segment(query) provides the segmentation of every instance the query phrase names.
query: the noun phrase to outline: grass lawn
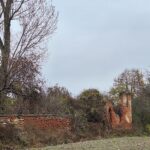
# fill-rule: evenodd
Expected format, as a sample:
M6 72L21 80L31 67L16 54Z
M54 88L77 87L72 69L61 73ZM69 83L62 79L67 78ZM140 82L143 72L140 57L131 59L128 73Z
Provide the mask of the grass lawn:
M90 141L75 143L71 144L67 144L55 146L45 147L46 148L30 149L33 150L150 150L150 137L124 137L120 138L116 138L106 139Z

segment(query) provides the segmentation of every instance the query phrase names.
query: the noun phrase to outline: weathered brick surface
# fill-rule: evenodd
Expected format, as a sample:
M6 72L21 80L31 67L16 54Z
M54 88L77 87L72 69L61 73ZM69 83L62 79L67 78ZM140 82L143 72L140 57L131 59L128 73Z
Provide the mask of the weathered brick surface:
M131 95L128 93L122 93L120 96L119 112L121 113L118 114L116 113L111 102L110 101L106 103L106 107L107 119L109 123L110 123L113 129L131 129L132 127L132 110L131 99Z
M15 115L9 115L7 116L0 116L0 120L1 124L5 125L6 123L10 123L22 128L26 126L30 126L41 129L45 130L48 129L62 129L67 130L65 129L70 130L71 128L71 122L69 118L64 118L48 116L34 115L19 116Z

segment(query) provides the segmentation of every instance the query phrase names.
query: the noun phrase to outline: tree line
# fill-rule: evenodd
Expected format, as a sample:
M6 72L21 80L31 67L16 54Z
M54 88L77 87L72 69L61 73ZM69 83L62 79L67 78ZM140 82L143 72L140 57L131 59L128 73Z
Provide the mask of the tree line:
M0 113L3 114L51 114L60 116L65 115L71 116L73 118L75 130L82 136L89 132L93 126L93 133L97 134L104 133L103 131L109 131L109 125L106 119L104 107L107 100L112 100L116 105L119 93L123 91L129 91L133 96L133 119L135 127L142 130L150 130L150 119L149 115L150 101L150 72L148 71L144 73L138 69L125 70L114 80L114 84L108 93L103 93L96 89L91 89L83 90L78 96L74 97L71 94L65 87L56 86L50 87L45 91L43 88L44 86L44 82L41 77L40 68L40 64L43 59L46 49L47 51L46 43L50 36L51 37L57 28L58 13L52 4L45 0L0 0ZM96 128L91 124L98 123L99 128Z

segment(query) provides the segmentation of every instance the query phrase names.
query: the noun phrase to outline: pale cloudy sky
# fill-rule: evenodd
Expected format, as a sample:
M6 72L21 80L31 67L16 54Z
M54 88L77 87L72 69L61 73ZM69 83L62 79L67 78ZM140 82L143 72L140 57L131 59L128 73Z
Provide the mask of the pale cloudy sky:
M113 79L125 69L128 68L134 68L147 69L150 65L150 0L76 0L53 0L53 3L59 12L59 16L58 29L48 43L49 55L43 66L43 76L45 77L47 86L51 86L57 83L61 86L65 86L73 95L77 95L81 90L89 88L97 88L101 91L107 91L113 85Z

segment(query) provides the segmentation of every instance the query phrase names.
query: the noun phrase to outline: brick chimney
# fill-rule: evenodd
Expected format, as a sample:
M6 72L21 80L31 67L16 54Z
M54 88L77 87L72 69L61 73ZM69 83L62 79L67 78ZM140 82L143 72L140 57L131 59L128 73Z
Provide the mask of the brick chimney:
M132 126L132 97L130 93L128 92L124 92L120 94L120 98L121 112L121 123L123 126L127 126L128 127Z

